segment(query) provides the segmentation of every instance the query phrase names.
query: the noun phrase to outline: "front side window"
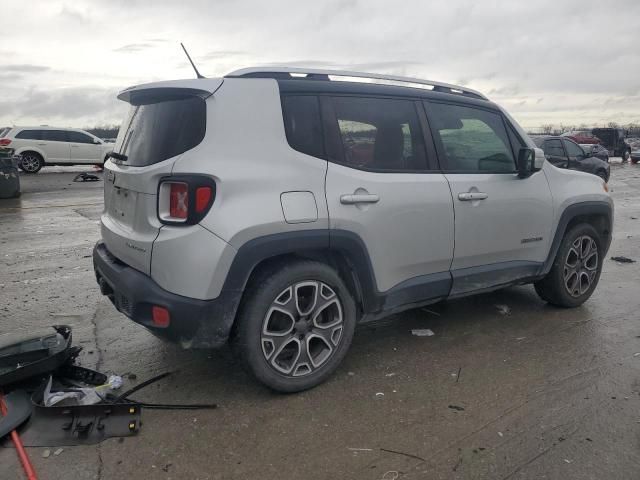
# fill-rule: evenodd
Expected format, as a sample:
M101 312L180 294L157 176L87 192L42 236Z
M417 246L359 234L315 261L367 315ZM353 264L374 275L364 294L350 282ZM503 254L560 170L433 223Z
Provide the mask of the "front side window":
M490 173L513 173L515 169L515 161L509 138L500 114L485 110L471 107L446 104L432 103L425 105L430 115L431 126L436 142L439 142L444 156L445 170L449 171Z
M70 143L71 142L78 143L93 144L93 138L81 132L69 131L68 134Z
M285 131L288 143L293 149L312 156L324 158L324 144L318 97L310 95L293 95L283 97L282 102Z
M330 154L333 160L354 168L394 172L427 170L425 146L414 101L408 100L355 97L334 97L331 99L337 125L338 145Z
M66 131L58 130L42 130L42 139L47 141L64 142L68 142L68 136Z
M41 140L42 138L42 131L40 130L23 130L18 133L17 133L15 137L20 139L35 140Z

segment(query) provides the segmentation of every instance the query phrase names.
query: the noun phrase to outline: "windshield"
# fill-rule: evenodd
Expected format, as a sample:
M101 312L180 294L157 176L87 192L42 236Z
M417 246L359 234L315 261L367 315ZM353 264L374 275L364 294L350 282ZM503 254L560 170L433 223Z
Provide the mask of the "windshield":
M132 166L144 166L151 165L178 155L197 146L204 137L206 126L206 104L202 98L193 96L185 96L153 103L131 106L122 124L117 137L114 152L127 156L125 163Z

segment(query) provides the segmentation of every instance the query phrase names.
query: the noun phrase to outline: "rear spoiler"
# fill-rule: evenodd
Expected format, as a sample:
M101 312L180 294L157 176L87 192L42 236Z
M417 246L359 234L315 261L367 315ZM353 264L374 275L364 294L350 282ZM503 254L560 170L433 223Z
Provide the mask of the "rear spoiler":
M198 79L194 80L182 80L157 82L129 87L118 94L117 98L133 105L139 105L152 103L191 96L198 96L202 98L206 98L212 95L223 84L223 79Z

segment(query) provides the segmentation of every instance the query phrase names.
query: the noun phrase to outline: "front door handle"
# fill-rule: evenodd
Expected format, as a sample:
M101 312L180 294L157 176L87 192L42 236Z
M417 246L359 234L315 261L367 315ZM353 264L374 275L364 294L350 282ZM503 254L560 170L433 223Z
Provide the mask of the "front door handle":
M347 205L371 203L377 203L380 199L379 195L373 194L345 194L340 196L340 203Z
M457 198L461 201L468 201L483 200L488 198L488 194L487 193L479 192L467 192L463 193L459 193Z

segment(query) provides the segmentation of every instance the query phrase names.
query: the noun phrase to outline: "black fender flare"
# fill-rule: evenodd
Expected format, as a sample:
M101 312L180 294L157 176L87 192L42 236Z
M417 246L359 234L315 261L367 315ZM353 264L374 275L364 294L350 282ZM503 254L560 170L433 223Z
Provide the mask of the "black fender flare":
M365 311L376 310L379 306L380 301L373 269L367 248L361 238L355 233L343 230L317 229L312 229L272 234L250 240L239 248L233 260L221 291L229 291L242 292L255 268L263 261L282 255L291 254L310 255L331 252L339 253L347 260L348 268L355 274L358 284L359 293Z
M608 234L602 238L605 248L605 254L608 250L611 242L611 235L613 224L613 209L610 203L603 201L589 201L585 202L581 202L569 205L562 213L558 222L548 255L541 269L540 275L544 276L550 271L568 226L572 220L580 216L593 215L603 216L606 220L606 225Z

